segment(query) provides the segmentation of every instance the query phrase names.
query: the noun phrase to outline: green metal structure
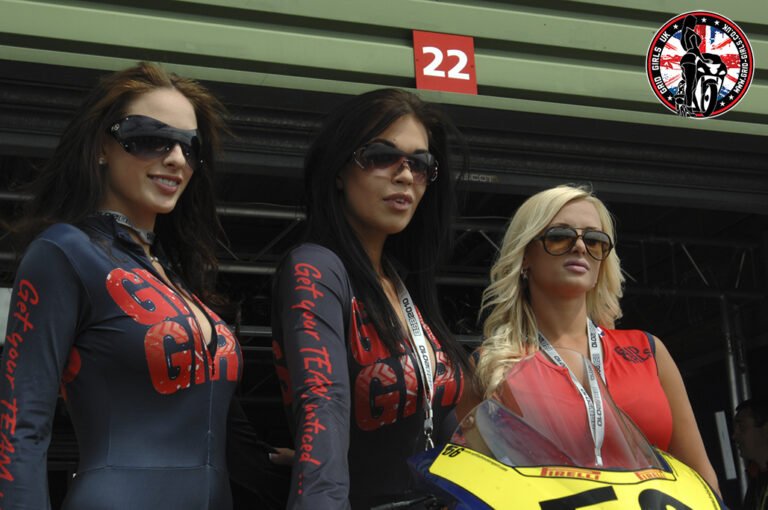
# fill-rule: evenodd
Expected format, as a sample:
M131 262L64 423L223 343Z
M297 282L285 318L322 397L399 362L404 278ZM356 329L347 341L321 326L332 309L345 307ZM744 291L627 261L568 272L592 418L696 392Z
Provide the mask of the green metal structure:
M349 0L220 0L56 1L0 0L0 59L104 70L118 69L142 59L164 62L176 72L209 81L322 92L353 94L382 86L415 87L411 33L413 29L474 36L479 95L426 92L426 99L447 104L728 133L768 135L768 84L763 77L768 69L768 7L763 0L642 1L574 0L523 1ZM644 74L645 55L654 33L671 17L690 10L711 10L735 21L749 37L756 60L755 79L746 97L722 118L702 121L674 117L657 101Z

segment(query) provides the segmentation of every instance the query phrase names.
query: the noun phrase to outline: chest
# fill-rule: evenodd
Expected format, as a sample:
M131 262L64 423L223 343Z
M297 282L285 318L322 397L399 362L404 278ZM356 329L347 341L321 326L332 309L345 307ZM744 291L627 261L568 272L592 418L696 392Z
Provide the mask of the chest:
M386 294L391 306L396 313L399 321L400 327L406 336L407 344L413 351L422 348L426 350L426 356L421 356L421 361L422 365L429 360L429 369L434 375L436 363L435 349L434 344L427 339L424 334L424 342L417 344L412 340L414 336L409 325L409 320L417 319L417 313L414 306L406 310L402 305L399 298L392 290L388 289ZM411 317L406 316L407 312Z
M237 382L241 373L241 354L239 344L230 330L214 313L190 296L185 297L162 281L159 277L145 268L127 264L116 267L114 263L94 272L88 286L92 304L90 316L74 343L66 371L68 382L76 381L80 378L93 379L118 374L125 376L132 373L135 384L149 383L155 392L164 395L177 393L193 386L220 381Z
M350 377L354 420L358 428L367 431L373 431L405 419L417 419L422 416L424 402L427 397L422 376L422 368L410 344L404 338L401 352L391 353L380 339L375 327L368 319L363 304L353 299L348 337ZM462 390L463 374L452 362L426 324L421 321L426 343L429 347L433 366L433 388L431 405L436 415L455 406Z

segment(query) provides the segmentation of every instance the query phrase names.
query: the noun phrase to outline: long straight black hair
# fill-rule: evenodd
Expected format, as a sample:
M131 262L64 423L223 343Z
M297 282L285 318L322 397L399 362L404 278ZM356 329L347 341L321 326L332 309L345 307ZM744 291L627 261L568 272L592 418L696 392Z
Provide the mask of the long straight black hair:
M429 326L454 364L467 368L466 353L454 339L441 314L435 286L436 269L450 239L450 224L455 208L454 188L456 175L449 158L449 138L464 147L460 133L440 110L422 100L414 94L400 89L379 89L354 97L338 107L328 116L305 157L305 193L307 201L307 240L327 247L336 253L344 264L357 297L365 304L365 309L381 340L392 353L401 352L405 335L397 315L386 296L368 256L349 223L344 211L342 190L336 187L336 177L352 160L352 152L376 137L403 116L413 115L427 130L429 150L439 162L439 179L428 185L411 221L403 231L387 238L383 252L385 271L396 268Z
M166 71L157 64L142 62L135 66L104 76L88 94L63 133L52 157L29 188L33 198L26 206L21 221L12 227L20 239L22 248L44 228L56 222L77 223L97 211L103 197L105 167L99 165L99 158L109 125L125 115L128 105L140 95L162 88L173 88L185 96L193 106L202 140L201 144L203 164L195 172L172 212L158 216L155 228L164 251L176 271L197 295L205 299L212 296L218 262L215 253L217 240L225 236L216 214L213 188L214 154L219 146L219 134L224 128L224 107L207 89L197 82Z

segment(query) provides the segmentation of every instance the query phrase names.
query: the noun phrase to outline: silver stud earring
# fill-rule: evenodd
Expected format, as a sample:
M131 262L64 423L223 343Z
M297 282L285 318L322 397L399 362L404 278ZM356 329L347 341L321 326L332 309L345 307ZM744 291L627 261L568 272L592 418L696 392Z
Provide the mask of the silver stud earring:
M106 159L103 157L99 157L98 162L99 166L106 166Z
M525 282L527 282L528 278L528 268L523 268L520 273L521 279Z

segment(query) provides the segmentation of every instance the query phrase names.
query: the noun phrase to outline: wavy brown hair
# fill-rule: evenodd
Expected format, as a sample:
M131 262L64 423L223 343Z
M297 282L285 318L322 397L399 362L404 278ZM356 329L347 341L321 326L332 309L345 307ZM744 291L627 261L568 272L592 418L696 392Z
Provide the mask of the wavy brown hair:
M220 134L225 130L223 105L199 82L170 73L155 63L141 62L135 66L104 76L88 94L62 135L53 155L29 188L32 198L26 205L22 218L12 229L20 236L22 248L36 235L49 225L60 222L75 224L97 211L103 197L105 168L98 163L109 125L125 115L128 105L141 95L157 89L172 88L184 95L193 106L202 142L201 149L202 166L195 171L187 187L172 212L158 216L155 227L159 241L174 269L190 287L192 291L204 298L211 294L218 265L215 250L217 240L223 238L223 231L216 214L213 191L214 157L220 146Z

